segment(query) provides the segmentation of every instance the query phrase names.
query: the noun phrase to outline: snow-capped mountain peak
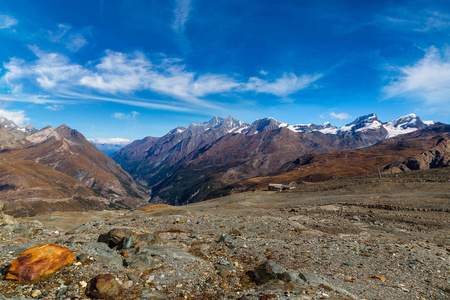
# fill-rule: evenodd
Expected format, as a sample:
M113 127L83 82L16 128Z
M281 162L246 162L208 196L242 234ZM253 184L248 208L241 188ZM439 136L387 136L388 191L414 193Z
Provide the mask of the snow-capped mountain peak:
M340 127L337 133L342 132L356 132L368 130L375 130L379 129L383 125L378 119L376 114L372 113L367 115L358 118L352 122L344 126Z
M387 138L389 138L408 133L427 127L428 125L421 121L419 117L414 114L409 114L383 124L385 129L389 132Z
M258 119L252 123L249 129L246 133L248 135L260 133L265 131L269 131L277 129L287 126L288 124L280 122L271 117L266 118Z
M36 129L30 124L23 126L19 126L15 124L15 122L4 117L0 117L0 125L1 125L8 128L12 128L23 132L30 133L34 133L38 131L37 129Z

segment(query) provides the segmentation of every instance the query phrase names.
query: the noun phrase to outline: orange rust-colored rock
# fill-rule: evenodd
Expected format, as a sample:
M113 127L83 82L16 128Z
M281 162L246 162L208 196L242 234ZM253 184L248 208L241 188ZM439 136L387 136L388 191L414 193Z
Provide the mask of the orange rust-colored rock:
M50 275L59 269L67 265L72 264L75 259L75 257L68 249L58 245L52 244L41 244L27 250L20 256L9 264L6 279L22 281L33 281L41 277Z
M383 275L375 275L373 276L372 277L372 278L381 280L381 281L385 282L386 280L385 276Z

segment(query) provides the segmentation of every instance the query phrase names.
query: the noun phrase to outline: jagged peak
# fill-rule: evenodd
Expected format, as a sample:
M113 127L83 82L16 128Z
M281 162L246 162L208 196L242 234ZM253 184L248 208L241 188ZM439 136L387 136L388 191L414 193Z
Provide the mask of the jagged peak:
M370 113L370 114L362 116L359 117L349 124L345 125L348 126L354 124L356 124L368 121L378 121L377 115L374 113Z
M253 124L270 123L275 123L280 124L282 123L278 121L272 117L268 117L264 118L260 118L256 120L252 123L253 126Z
M217 115L217 116L214 117L205 124L209 124L214 126L220 124L222 122L223 122L224 119Z
M378 120L376 113L370 113L370 114L359 117L352 122L342 127L336 132L362 131L365 130L374 130L384 125Z

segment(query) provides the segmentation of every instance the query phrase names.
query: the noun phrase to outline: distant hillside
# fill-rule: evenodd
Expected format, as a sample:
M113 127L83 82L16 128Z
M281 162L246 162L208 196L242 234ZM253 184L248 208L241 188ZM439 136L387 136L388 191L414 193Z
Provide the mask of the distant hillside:
M357 176L364 176L370 174L378 174L378 170L383 174L389 174L412 170L429 169L435 167L445 167L449 166L450 125L442 124L437 124L427 128L407 134L384 140L377 144L366 148L332 152L331 153L311 154L304 155L285 165L272 176L264 177L256 177L236 183L217 192L219 195L228 191L235 186L242 188L244 185L248 190L265 189L269 183L280 183L297 185L303 182L315 182L341 178L349 178Z

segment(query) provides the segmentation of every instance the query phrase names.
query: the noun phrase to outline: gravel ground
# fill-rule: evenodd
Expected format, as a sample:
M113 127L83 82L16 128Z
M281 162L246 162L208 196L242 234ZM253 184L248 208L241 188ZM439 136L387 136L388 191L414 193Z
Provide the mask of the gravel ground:
M285 193L263 192L247 193L247 200L238 195L186 206L164 208L147 212L137 210L134 215L127 211L104 212L53 213L51 218L43 216L20 219L20 224L0 226L0 266L5 267L19 254L34 245L42 243L56 243L68 248L77 258L76 262L46 279L31 283L20 283L0 279L0 294L13 299L21 296L35 299L87 299L85 292L87 283L98 274L112 274L126 292L122 299L372 299L450 299L449 228L448 192L439 181L439 194L419 196L420 190L416 189L414 197L409 197L412 188L407 186L385 195L377 195L384 200L362 201L374 196L360 192L337 190L331 195L329 191L304 193ZM163 240L160 245L111 250L105 243L97 243L98 237L114 228L128 228L138 234L155 233ZM266 276L260 265L271 262L270 272L282 275L277 279L263 282L257 279ZM151 268L141 261L135 264L125 263L128 257L134 258L148 256L152 263ZM424 206L423 200L431 204Z

